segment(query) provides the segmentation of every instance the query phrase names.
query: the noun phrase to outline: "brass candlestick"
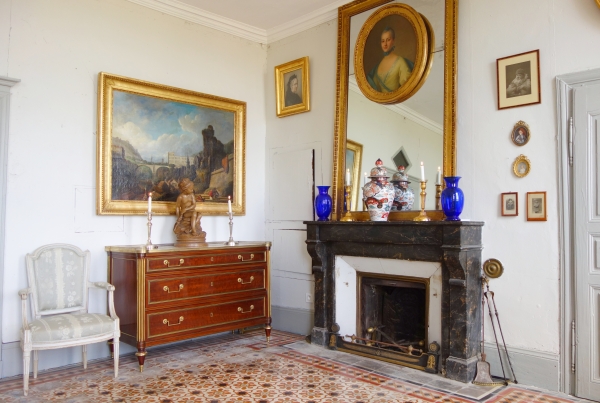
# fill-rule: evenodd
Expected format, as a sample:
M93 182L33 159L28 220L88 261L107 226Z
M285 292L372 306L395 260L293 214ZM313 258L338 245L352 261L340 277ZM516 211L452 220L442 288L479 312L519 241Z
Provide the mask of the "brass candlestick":
M441 205L441 199L442 185L440 184L436 184L436 210L442 210Z
M148 237L147 242L145 246L147 250L155 249L158 247L157 246L152 244L151 239L152 216L152 212L148 211L147 213L148 223L147 221L148 233Z
M412 220L414 221L430 221L430 219L425 212L426 190L425 192L427 182L426 180L420 182L421 186L421 190L420 194L421 198L421 211L419 215Z
M350 202L352 185L347 185L345 186L344 186L346 194L345 193L346 203L346 211L344 215L340 220L340 221L344 221L348 222L350 221L354 221L351 214L350 213L351 208Z

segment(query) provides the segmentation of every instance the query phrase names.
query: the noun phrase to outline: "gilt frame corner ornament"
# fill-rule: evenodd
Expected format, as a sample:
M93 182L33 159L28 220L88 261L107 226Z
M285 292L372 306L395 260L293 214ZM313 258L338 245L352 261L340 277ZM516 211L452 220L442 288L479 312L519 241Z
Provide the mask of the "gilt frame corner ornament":
M165 215L175 214L180 181L186 177L193 182L196 199L196 210L204 215L228 215L228 196L231 196L233 215L245 215L245 150L246 106L245 102L101 72L98 76L98 94L96 180L96 214L101 215L146 215L149 206L148 195L152 193L152 214Z
M358 35L355 47L354 56L355 75L357 84L364 96L374 102L385 104L394 104L405 101L418 91L428 76L431 67L433 50L435 42L433 30L428 20L408 5L399 3L394 3L383 7L375 12L365 21ZM395 61L382 81L378 69L385 61L388 55L396 56ZM411 38L403 42L411 44L406 46L400 41L396 47L395 39L396 35L403 38ZM392 45L386 50L382 41L387 36ZM388 76L390 71L394 73ZM389 76L390 82L386 81Z
M282 117L310 111L310 85L309 62L309 56L300 58L275 67L276 106L276 112L278 117ZM300 94L297 93L300 89Z

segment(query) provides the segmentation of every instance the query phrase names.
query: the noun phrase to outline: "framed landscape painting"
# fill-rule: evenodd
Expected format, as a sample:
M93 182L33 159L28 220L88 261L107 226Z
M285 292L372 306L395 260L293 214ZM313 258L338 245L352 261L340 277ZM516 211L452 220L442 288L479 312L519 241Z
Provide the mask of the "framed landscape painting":
M100 72L98 92L97 176L97 214L128 215L145 214L148 209L148 195L152 195L152 214L174 214L180 181L186 177L193 182L197 210L205 215L226 215L228 210L228 197L231 197L233 214L245 215L245 172L244 165L245 143L245 102L205 94Z

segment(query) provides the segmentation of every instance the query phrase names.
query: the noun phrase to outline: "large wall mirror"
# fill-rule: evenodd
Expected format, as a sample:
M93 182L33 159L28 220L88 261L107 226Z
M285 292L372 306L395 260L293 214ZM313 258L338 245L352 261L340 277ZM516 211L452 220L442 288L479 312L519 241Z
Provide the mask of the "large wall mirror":
M369 173L378 158L382 160L391 178L399 165L404 165L416 198L411 211L392 211L389 220L408 220L418 215L420 208L420 163L424 162L427 187L426 209L431 219L443 219L442 211L436 211L436 176L439 166L444 176L455 176L456 110L456 49L458 0L358 0L338 8L338 51L336 115L334 141L334 162L332 194L334 199L333 220L339 220L344 213L344 187L346 170L350 169L352 180L351 213L354 220L369 221L362 199L362 187L365 181L364 173ZM415 94L403 102L387 105L369 100L361 93L355 77L354 54L356 41L362 26L369 17L380 8L394 2L407 4L427 19L433 31L432 64L425 82Z

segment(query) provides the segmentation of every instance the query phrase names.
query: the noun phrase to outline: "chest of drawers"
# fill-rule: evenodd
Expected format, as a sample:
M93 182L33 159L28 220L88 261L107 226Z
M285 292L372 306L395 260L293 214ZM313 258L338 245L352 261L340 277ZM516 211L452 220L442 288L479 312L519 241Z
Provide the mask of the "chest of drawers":
M196 248L175 247L171 245L158 245L158 249L146 250L143 245L127 246L107 246L108 270L108 281L115 286L114 299L116 313L120 317L121 335L120 340L137 348L137 358L142 372L147 352L145 348L210 334L264 324L267 340L270 336L271 325L270 302L270 242L241 242L235 246L225 246L221 243L209 243L205 246Z

